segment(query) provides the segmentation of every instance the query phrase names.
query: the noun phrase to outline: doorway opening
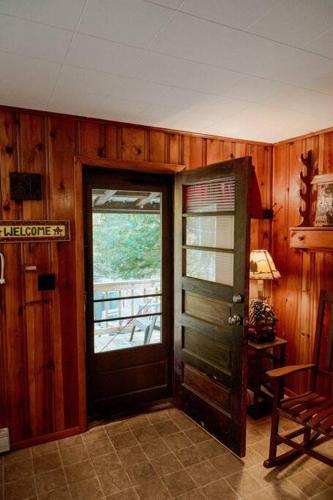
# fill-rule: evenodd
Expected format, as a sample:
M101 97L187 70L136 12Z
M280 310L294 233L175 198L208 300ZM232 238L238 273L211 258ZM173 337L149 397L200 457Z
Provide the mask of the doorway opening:
M139 175L129 172L96 172L89 170L85 176L87 225L86 230L87 350L88 384L88 412L90 416L112 416L127 410L135 411L136 407L144 403L150 403L172 396L172 270L172 196L173 182L170 176Z

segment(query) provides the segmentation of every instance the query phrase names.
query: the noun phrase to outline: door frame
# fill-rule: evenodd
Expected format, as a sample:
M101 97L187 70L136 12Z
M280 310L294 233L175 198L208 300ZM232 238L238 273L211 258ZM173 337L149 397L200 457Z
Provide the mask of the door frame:
M72 234L75 242L75 251L76 267L75 271L76 281L75 289L76 305L76 319L78 359L78 387L79 409L79 432L84 432L87 428L87 385L86 342L85 279L84 238L83 210L84 196L83 176L85 168L100 170L103 169L118 170L166 175L173 175L184 170L186 165L133 160L126 160L104 159L99 157L77 156L74 159L74 180L75 202L75 212L72 230Z

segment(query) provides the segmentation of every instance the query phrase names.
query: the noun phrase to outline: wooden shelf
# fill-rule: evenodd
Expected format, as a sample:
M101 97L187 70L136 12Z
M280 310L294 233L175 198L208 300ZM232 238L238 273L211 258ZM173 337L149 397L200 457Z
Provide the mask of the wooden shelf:
M333 251L333 227L291 227L290 230L290 247L297 248L305 250L322 251Z

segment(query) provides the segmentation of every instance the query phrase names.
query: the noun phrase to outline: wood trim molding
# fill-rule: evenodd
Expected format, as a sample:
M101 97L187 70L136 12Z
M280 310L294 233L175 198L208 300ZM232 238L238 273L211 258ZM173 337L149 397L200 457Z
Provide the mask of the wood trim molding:
M329 127L329 128L322 129L297 136L289 138L273 143L273 147L275 148L277 146L294 142L301 140L308 139L324 134L333 132L333 127Z
M49 442L57 440L66 438L80 433L84 431L81 427L72 427L61 431L42 435L28 439L16 442L12 447L11 450L12 451Z
M171 164L146 161L133 161L96 158L92 157L76 156L74 159L74 178L75 200L75 227L73 236L75 240L76 270L76 313L78 344L79 389L79 420L80 426L78 432L84 432L87 428L87 407L86 384L86 331L85 308L85 277L84 254L84 232L82 208L83 206L83 169L90 167L100 169L100 168L114 170L130 170L137 172L155 173L172 175L185 169L185 165Z
M154 162L143 160L120 160L96 157L91 157L77 156L75 160L77 165L80 162L81 166L86 166L100 168L105 168L121 170L132 170L136 172L156 173L163 174L174 174L182 171L186 168L184 164L179 164Z

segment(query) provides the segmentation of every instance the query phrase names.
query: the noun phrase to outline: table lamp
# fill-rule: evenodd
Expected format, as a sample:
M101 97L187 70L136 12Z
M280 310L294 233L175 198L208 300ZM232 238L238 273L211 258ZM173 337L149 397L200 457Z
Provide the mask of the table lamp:
M270 253L266 250L253 250L250 255L250 279L257 280L257 290L258 296L250 302L249 313L249 338L255 342L262 342L274 340L276 331L275 326L277 319L271 306L266 301L264 295L264 280L271 280L280 278L281 276L274 263Z
M264 280L271 280L280 278L281 276L274 263L272 258L270 254L267 250L253 250L250 254L250 279L257 280L258 299L264 300Z

